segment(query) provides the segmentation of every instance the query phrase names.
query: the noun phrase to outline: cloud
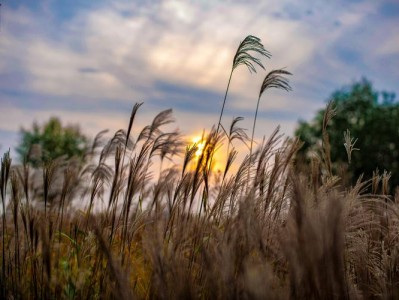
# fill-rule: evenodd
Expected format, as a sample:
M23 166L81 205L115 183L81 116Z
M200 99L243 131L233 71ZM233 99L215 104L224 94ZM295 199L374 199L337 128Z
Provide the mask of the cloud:
M396 5L369 1L336 1L329 3L310 0L299 3L295 1L231 1L227 2L209 1L186 2L182 1L121 1L98 2L93 6L86 6L79 2L66 14L62 14L62 6L55 1L35 7L24 5L4 6L0 47L0 103L7 117L0 121L0 129L16 131L22 123L26 126L34 119L45 120L53 113L67 120L84 123L91 133L107 127L114 128L123 124L119 118L128 116L134 102L144 101L149 111L143 114L150 119L155 112L170 107L176 109L179 125L188 131L211 125L217 121L234 54L239 43L248 33L259 36L273 56L271 60L264 60L267 70L251 75L243 66L234 72L224 120L226 124L234 115L247 117L249 129L260 85L266 73L272 69L285 67L295 75L290 80L295 91L288 94L281 91L268 91L261 99L260 114L266 120L265 127L280 123L291 134L298 118L310 118L314 111L321 107L330 93L342 85L366 75L385 88L394 89L399 77L399 71L391 61L399 56Z

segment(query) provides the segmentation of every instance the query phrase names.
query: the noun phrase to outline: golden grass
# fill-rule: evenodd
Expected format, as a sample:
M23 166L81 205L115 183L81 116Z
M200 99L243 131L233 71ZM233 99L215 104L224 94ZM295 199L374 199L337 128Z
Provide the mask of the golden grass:
M220 132L222 112L217 126L201 139L201 152L196 144L186 146L179 132L165 132L163 126L173 121L171 109L161 112L136 137L132 136L134 121L141 104L135 104L127 130L118 130L108 142L102 143L104 131L94 139L93 146L87 154L89 164L83 166L75 160L58 160L36 169L29 165L12 165L8 152L2 157L0 172L0 194L2 203L0 299L360 299L364 298L391 299L399 298L399 207L397 198L387 194L389 174L375 174L372 180L365 182L360 179L355 186L345 186L332 167L328 134L328 123L334 115L332 105L328 106L323 124L323 143L309 165L296 161L301 142L295 138L284 138L277 130L256 149L252 149L253 142L238 125L241 118L234 119L229 131ZM248 54L250 50L270 57L258 39L250 36L249 43L240 44L232 69L243 63L251 70L256 65L263 67L260 61ZM220 151L227 152L225 165L216 173L211 166L214 155ZM237 162L236 143L244 143L249 149L243 161ZM172 160L181 155L180 163L162 165L165 159ZM73 199L85 203L84 210L71 205ZM160 163L159 174L154 174L150 166ZM348 134L348 157L354 145ZM253 42L257 49L248 48Z
M214 153L222 144L222 136L214 130L204 138L205 144L199 156L195 157L196 147L182 149L181 136L162 132L162 126L170 117L170 111L157 115L158 120L142 130L137 139L129 138L122 129L101 149L93 148L93 159L99 159L97 164L82 166L71 161L59 161L37 170L27 166L12 166L8 153L3 156L1 168L1 194L5 212L2 216L1 245L2 253L1 298L82 299L112 298L119 299L185 298L206 299L275 299L398 298L399 261L398 250L399 207L394 197L385 194L386 176L377 174L371 182L360 182L354 187L341 186L337 176L330 171L327 150L322 148L318 166L313 165L306 174L295 171L295 155L301 144L297 139L282 139L277 130L253 154L250 160L248 155L233 174L227 170L222 177L207 167ZM148 168L154 160L178 154L185 155L182 164L163 169L159 180L150 180ZM78 212L69 203L77 197L87 201L86 209ZM93 210L101 200L108 204L102 212ZM229 142L229 152L234 153L234 145ZM367 194L367 187L372 187L374 194ZM194 162L194 169L184 166Z

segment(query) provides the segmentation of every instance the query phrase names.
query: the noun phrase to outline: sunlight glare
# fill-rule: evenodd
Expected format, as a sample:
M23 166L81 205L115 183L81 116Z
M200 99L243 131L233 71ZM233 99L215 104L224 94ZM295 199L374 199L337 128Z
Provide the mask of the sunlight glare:
M192 139L192 143L197 146L197 151L195 153L196 158L199 158L203 152L205 144L205 142L202 137L203 136L197 136Z

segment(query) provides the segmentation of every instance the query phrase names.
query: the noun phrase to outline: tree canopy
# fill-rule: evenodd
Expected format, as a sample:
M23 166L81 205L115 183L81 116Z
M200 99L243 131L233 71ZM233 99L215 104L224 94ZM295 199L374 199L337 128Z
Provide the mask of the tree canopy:
M17 152L21 161L26 161L36 166L50 161L60 157L64 156L68 159L72 157L77 157L84 160L87 147L87 138L80 131L79 126L73 125L63 126L60 120L53 116L49 121L42 126L40 126L35 122L30 130L21 129L21 139L19 144L16 149Z
M332 94L331 99L334 103L336 115L332 119L328 128L329 139L331 147L331 158L336 167L343 164L348 164L348 170L352 175L352 180L355 181L360 175L364 174L365 178L370 178L377 168L380 172L386 170L391 173L391 184L395 186L399 185L399 103L395 101L395 94L388 92L379 92L374 89L370 81L363 79L349 86L336 91ZM296 131L296 135L300 137L304 143L301 153L306 155L320 145L322 138L322 125L325 109L319 110L313 120L309 122L301 121ZM350 135L356 139L355 149L359 147L359 151L354 151L349 164L348 157L344 144L344 133L348 130L350 131Z

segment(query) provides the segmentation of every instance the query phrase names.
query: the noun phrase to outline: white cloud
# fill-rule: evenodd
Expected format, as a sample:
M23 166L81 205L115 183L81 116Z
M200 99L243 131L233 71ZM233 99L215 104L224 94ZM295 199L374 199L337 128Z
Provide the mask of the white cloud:
M265 3L254 1L250 3L232 1L228 3L209 1L194 2L168 1L140 3L123 1L114 1L109 5L91 10L83 10L66 23L58 26L59 32L55 37L51 19L41 18L26 9L8 10L3 25L0 43L0 73L5 74L20 74L24 81L6 89L19 89L22 83L23 91L54 97L54 101L68 97L81 98L96 105L98 100L110 99L131 102L147 99L149 108L159 109L151 101L151 97L162 97L162 91L155 90L155 83L159 81L213 91L223 95L230 70L233 56L239 42L248 34L259 36L273 55L272 60L264 60L267 70L284 67L295 75L290 79L295 91L289 94L281 91L268 93L262 98L261 111L279 110L297 113L298 117L309 116L309 112L323 105L323 101L334 88L360 76L369 69L375 72L380 70L376 61L380 57L398 53L397 31L388 35L387 28L394 28L392 21L369 20L379 4L372 2L351 4L341 1L331 3L308 1L300 5L295 1L276 1ZM8 106L8 116L0 122L0 129L16 130L23 123L29 125L33 119L47 118L49 114L56 113L67 120L92 124L93 132L107 127L114 128L122 124L118 114L86 112L52 111L32 112L27 108ZM230 116L254 110L260 85L266 73L262 71L252 76L242 66L234 74L226 111L226 121ZM178 121L190 131L216 122L222 99L217 99L213 113L201 113L178 110ZM335 52L336 47L344 45L359 50L367 66L344 63ZM280 119L289 134L297 122L296 118L289 121ZM165 99L166 105L173 106L173 99ZM376 38L380 42L372 52ZM372 36L368 40L366 34L372 32ZM376 28L370 30L369 23ZM274 126L264 123L267 128ZM398 78L397 70L393 77Z
M275 20L266 14L262 19L253 21L253 9L241 4L234 4L227 6L210 7L208 11L203 11L199 5L189 6L180 2L165 2L150 15L127 17L109 9L96 10L72 20L63 34L62 42L52 40L43 36L36 37L37 32L26 40L28 46L28 60L26 66L31 76L31 87L39 92L59 93L64 96L68 91L79 92L95 97L99 95L119 96L128 93L128 89L122 89L127 85L127 77L131 75L131 81L147 82L151 78L156 79L163 78L182 83L214 89L223 89L225 84L223 80L229 72L233 55L239 41L248 33L256 33L261 37L266 36L266 47L272 49L286 65L295 65L307 59L312 53L314 43L294 22ZM98 68L104 74L87 79L87 74L77 74L78 70L87 67ZM294 53L289 51L287 46L290 42L296 45ZM73 49L77 39L82 49ZM87 88L96 82L98 88L93 90ZM236 24L240 25L239 30L235 30ZM244 82L250 81L249 76ZM9 45L10 51L14 45ZM248 26L242 27L246 22Z

